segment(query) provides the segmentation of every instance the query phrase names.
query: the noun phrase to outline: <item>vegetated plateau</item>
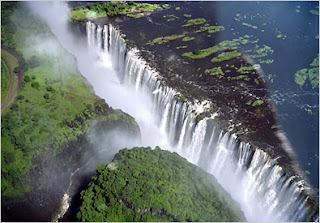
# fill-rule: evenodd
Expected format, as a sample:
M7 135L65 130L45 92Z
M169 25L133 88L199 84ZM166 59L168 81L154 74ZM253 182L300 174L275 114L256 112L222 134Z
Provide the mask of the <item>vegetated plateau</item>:
M78 216L79 220L88 222L97 221L103 222L116 221L162 221L166 222L171 221L178 221L182 222L189 221L244 221L245 219L237 204L232 200L230 196L219 184L214 177L181 157L177 154L162 150L158 147L153 150L150 148L136 147L129 150L127 149L120 150L111 163L99 166L95 176L93 177L88 189L82 191L81 196L82 203Z

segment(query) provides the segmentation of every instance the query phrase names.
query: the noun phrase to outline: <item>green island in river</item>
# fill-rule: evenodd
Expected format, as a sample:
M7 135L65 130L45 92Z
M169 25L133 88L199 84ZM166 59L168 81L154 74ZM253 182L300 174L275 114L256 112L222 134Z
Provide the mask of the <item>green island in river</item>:
M195 221L199 222L208 221L245 221L244 216L238 205L234 202L228 193L222 188L214 177L175 153L163 150L157 147L153 150L151 148L137 147L131 149L123 149L118 152L111 163L103 165L99 165L96 174L89 185L89 188L81 192L82 205L78 214L78 219L82 221L89 222L97 221L100 222L149 221L153 222L160 221L177 221L181 222L190 221Z

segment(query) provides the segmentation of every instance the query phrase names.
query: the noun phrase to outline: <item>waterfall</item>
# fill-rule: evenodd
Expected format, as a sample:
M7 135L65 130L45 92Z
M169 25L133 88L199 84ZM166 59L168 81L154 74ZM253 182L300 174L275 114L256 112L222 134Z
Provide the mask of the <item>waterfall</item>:
M211 101L191 101L181 100L181 94L174 89L166 86L158 72L150 67L139 55L138 49L134 48L129 50L119 30L110 24L98 27L93 23L89 21L86 26L88 45L100 47L101 51L111 54L113 66L119 76L120 81L126 88L130 88L148 95L152 103L152 109L159 129L166 134L170 145L168 149L176 152L191 162L201 167L216 177L219 182L231 195L239 203L248 221L310 221L318 219L318 210L313 207L303 181L294 176L289 176L283 168L263 150L252 146L248 143L242 142L234 135L220 128L215 121L215 117L219 114L213 114L209 117L198 116L208 111L211 106Z

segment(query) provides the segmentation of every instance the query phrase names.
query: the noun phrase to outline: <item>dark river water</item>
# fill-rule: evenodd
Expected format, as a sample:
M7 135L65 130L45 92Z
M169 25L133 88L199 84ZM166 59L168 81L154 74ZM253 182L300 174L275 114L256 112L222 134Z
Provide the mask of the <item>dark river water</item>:
M301 167L308 177L311 183L315 188L319 188L319 88L312 89L308 81L302 88L294 82L294 74L299 70L304 68L311 69L310 65L317 56L319 52L319 39L315 37L319 34L319 16L311 14L309 10L318 10L319 2L244 2L169 2L176 7L180 7L182 11L176 9L176 14L178 17L185 13L193 15L192 18L205 18L212 24L221 25L225 27L224 31L218 33L215 37L219 42L249 35L253 39L257 39L260 46L265 45L270 46L274 52L268 54L264 59L269 59L274 61L270 64L260 63L259 58L253 59L255 63L260 64L269 88L269 94L276 109L279 120L296 154ZM253 45L246 45L242 46L242 53L253 47ZM242 24L246 23L257 27L252 28Z

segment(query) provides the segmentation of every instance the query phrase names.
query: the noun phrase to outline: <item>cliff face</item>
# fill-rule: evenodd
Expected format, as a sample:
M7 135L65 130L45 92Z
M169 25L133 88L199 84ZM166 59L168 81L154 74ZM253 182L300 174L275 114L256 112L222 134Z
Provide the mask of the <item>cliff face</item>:
M217 182L215 178L198 167L188 162L177 154L162 150L158 147L153 150L150 148L136 147L129 150L127 149L120 150L115 156L111 163L99 166L97 172L87 190L81 192L81 198L82 202L78 218L82 221L98 221L102 222L109 221L198 221L246 221L238 206Z

